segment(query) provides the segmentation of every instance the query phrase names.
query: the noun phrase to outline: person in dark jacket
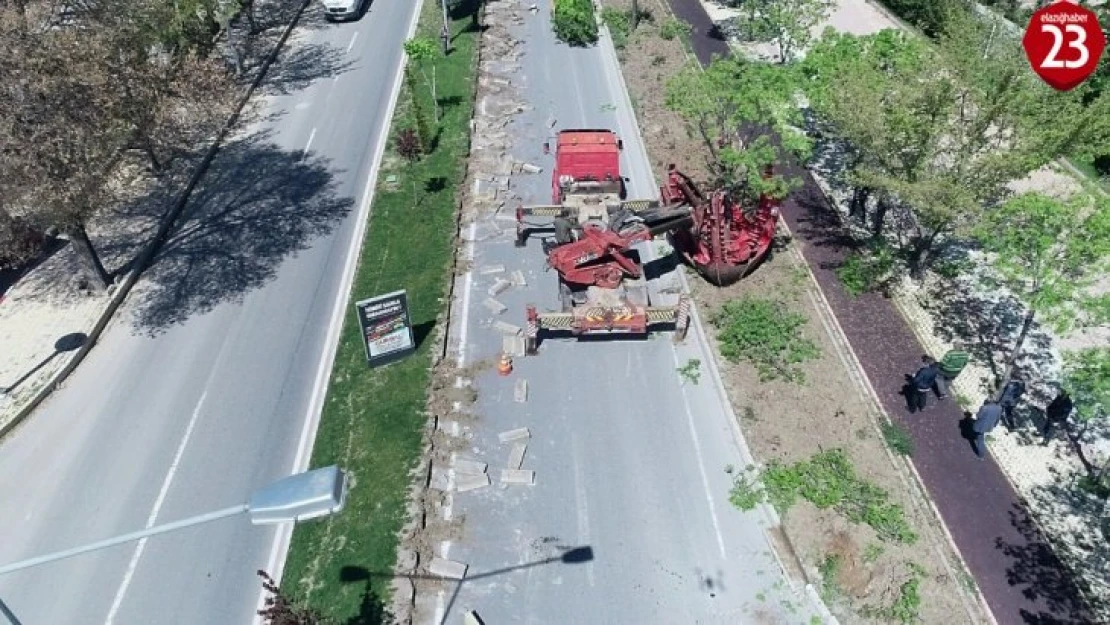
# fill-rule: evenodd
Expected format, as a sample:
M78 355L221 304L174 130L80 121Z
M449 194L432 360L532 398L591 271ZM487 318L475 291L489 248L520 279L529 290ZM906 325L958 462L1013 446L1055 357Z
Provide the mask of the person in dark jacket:
M1015 428L1015 423L1013 413L1014 409L1024 394L1026 389L1024 382L1019 376L1014 375L1003 388L999 399L999 403L1003 411L1003 422L1009 430L1013 431Z
M973 418L971 429L975 436L974 441L975 452L980 460L985 459L986 449L985 435L991 431L996 427L1002 416L1003 411L1001 406L997 403L988 399L982 406Z
M1073 409L1073 403L1069 394L1065 391L1060 391L1050 404L1045 408L1046 420L1041 432L1043 437L1042 445L1048 445L1057 426L1065 424Z
M911 391L910 404L911 412L922 411L927 407L927 393L931 390L937 379L938 375L938 370L936 362L932 357L925 355L922 359L923 364L912 377L911 382L912 387Z

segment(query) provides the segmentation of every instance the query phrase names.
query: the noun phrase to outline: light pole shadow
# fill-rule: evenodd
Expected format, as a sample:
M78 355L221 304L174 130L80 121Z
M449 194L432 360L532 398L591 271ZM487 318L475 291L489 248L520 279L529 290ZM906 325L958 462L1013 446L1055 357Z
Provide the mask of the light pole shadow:
M25 382L60 354L67 352L74 351L84 346L88 339L86 334L78 332L65 335L58 339L54 345L54 351L48 356L37 364L9 386L5 387L0 387L0 395L9 394Z
M491 577L560 562L564 564L580 564L590 562L595 558L591 545L579 547L559 547L562 554L527 563L483 572L473 575L464 574L462 578L455 580L434 575L420 574L406 575L372 572L357 566L346 566L341 569L340 576L342 582L368 581L375 577L403 578L415 581L419 580L442 581L446 582L455 581L454 588L450 599L445 605L441 625L446 624L463 584Z

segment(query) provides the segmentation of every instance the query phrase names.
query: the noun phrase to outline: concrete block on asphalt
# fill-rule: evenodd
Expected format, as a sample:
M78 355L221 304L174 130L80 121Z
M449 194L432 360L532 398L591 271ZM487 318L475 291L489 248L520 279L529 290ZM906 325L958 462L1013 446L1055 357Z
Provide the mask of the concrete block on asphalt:
M525 357L525 341L523 337L519 336L504 335L503 340L502 351L512 357Z
M493 298L510 287L511 283L508 281L501 278L497 278L493 285L488 290L488 294Z
M481 474L486 472L488 467L487 463L474 460L456 458L453 464L453 467L457 473L470 474Z
M501 482L505 484L534 485L534 471L529 470L509 469L501 469Z
M507 307L496 299L491 298L487 298L483 304L492 314L497 315L504 313L507 309Z
M527 443L515 443L512 447L509 457L508 464L508 469L518 470L521 468L525 455L527 447Z
M429 565L429 573L439 577L454 579L463 579L469 566L460 562L434 557Z
M519 379L516 383L514 390L514 401L518 403L524 403L527 401L528 393L528 382L524 379ZM520 337L505 337L507 338L521 340Z
M522 332L522 328L519 326L500 321L496 321L492 324L494 329L502 334L513 336L519 336Z
M499 435L499 439L501 443L507 443L531 438L529 429L525 427L526 428L519 428L502 432Z
M481 275L490 275L500 273L502 273L506 270L504 265L488 265L480 268L478 273Z
M449 476L447 470L436 466L432 467L429 488L443 492L451 491Z
M521 170L526 173L533 174L541 173L544 169L542 167L528 163L523 163L521 166Z
M522 271L516 270L511 273L510 280L512 285L519 288L522 288L528 286L524 275Z
M466 492L489 486L491 482L489 475L484 473L479 474L457 474L455 481L455 490L458 492Z

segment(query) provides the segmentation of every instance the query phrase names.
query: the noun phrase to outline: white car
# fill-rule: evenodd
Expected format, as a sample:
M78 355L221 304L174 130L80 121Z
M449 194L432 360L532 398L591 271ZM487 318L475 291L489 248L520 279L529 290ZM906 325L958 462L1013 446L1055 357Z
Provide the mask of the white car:
M322 0L325 18L330 21L355 19L362 15L364 7L371 0Z

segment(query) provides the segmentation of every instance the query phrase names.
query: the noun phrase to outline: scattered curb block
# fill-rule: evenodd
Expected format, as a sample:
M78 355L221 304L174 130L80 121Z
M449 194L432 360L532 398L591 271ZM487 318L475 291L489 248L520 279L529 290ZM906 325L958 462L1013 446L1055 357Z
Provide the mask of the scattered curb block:
M491 298L488 298L484 300L483 304L492 314L497 315L501 314L507 311L507 306L495 299Z
M517 470L521 469L527 448L527 443L515 443L511 449L507 465L509 469Z
M453 466L457 473L465 474L478 475L486 473L487 469L487 463L473 460L461 459L456 459Z
M518 270L512 272L510 279L511 284L516 287L522 288L527 286L527 282L522 271Z
M488 265L490 266L485 266L479 269L479 275L490 275L499 273L503 273L505 270L505 265Z
M497 278L493 285L488 290L488 294L492 297L494 297L506 290L511 286L510 282L501 278Z
M505 335L503 338L502 351L507 354L513 357L523 358L525 355L525 341L523 337L517 336Z
M530 438L530 432L528 428L519 428L502 432L498 435L501 443L507 443Z
M534 485L535 472L530 470L510 469L501 469L501 484Z
M479 474L461 474L456 477L455 486L456 492L466 492L476 490L490 485L491 481L488 474L483 473Z
M429 573L439 577L454 579L463 579L469 566L460 562L434 557L429 565Z
M493 328L500 333L512 336L520 336L522 332L522 328L518 326L501 321L495 321L493 324Z
M514 401L517 403L526 403L528 396L528 383L526 379L519 379L515 385L514 394ZM524 342L518 337L505 337L511 339L517 339L513 342ZM517 355L514 351L513 356Z

